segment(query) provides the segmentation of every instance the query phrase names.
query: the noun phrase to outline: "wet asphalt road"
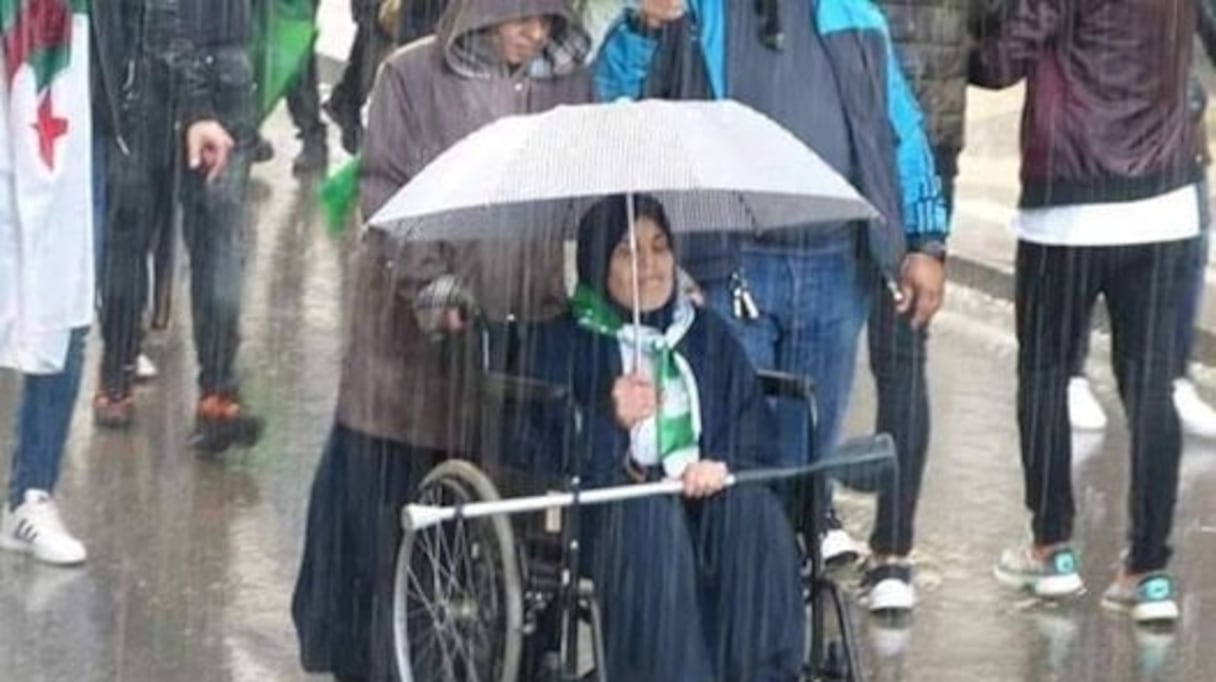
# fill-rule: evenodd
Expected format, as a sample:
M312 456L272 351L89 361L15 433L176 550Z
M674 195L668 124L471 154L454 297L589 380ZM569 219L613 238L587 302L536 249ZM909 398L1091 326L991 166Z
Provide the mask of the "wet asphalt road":
M88 544L92 559L83 569L45 568L18 556L0 554L0 681L209 682L318 679L300 671L288 607L300 552L308 485L331 419L342 324L343 243L327 234L314 210L311 189L292 180L287 166L296 147L285 121L277 117L269 130L280 157L255 172L256 227L251 233L242 361L245 399L268 418L267 436L256 448L215 461L197 459L185 446L194 398L193 363L184 293L177 296L177 322L147 345L163 376L138 394L139 425L128 434L95 431L87 408L93 378L91 362L58 492L69 526ZM990 576L991 561L1024 531L1013 408L1014 347L1007 305L957 291L935 327L931 362L935 431L920 522L919 579L923 604L907 627L894 628L860 617L857 625L873 680L914 682L1157 681L1205 682L1216 678L1216 570L1216 444L1188 440L1176 533L1176 571L1182 582L1184 619L1173 636L1147 635L1099 610L1096 600L1117 563L1125 514L1126 436L1118 423L1106 434L1078 442L1079 537L1090 595L1068 608L1047 610L998 588ZM868 372L860 367L850 431L864 432L873 412ZM1101 398L1114 415L1119 410L1101 342L1092 362ZM849 524L863 530L870 502L851 494L841 502ZM11 375L0 375L0 413L11 414L17 386ZM0 469L7 473L12 431L7 417L0 425ZM1214 373L1198 373L1207 398L1216 397Z

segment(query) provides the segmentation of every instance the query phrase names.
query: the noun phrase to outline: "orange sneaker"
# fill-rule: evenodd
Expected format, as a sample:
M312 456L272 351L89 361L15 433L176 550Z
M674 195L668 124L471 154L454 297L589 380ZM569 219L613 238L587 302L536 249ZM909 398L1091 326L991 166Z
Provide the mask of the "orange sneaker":
M196 413L195 431L191 440L192 446L201 452L216 453L224 451L235 445L247 447L257 444L263 429L263 420L245 409L237 399L230 395L210 394L205 396L199 401Z

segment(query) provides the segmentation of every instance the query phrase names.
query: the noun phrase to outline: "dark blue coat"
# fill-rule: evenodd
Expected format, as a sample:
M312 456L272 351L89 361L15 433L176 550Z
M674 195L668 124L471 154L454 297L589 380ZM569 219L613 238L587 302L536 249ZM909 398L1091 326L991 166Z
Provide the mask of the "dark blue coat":
M712 311L698 308L695 320L677 348L688 361L698 381L703 429L701 440L702 458L724 461L732 471L778 464L775 416L762 393L760 382L743 349L722 320ZM584 455L582 477L587 486L615 484L626 480L623 467L630 436L616 421L611 396L614 381L623 374L620 346L617 340L582 329L569 314L552 321L532 327L528 335L526 368L532 378L570 388L586 419L575 451ZM563 467L563 435L561 409L531 410L521 429L516 429L509 452L527 453L529 467L554 471Z

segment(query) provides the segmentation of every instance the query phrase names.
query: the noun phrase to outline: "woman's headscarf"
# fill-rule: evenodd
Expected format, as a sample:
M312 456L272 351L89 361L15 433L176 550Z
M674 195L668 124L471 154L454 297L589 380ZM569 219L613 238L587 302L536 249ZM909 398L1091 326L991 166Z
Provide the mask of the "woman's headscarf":
M701 430L700 393L692 367L677 349L695 316L692 306L678 294L674 269L669 298L661 308L641 314L641 328L631 325L632 311L611 299L608 283L613 251L628 234L628 197L618 194L600 201L585 213L579 224L577 266L580 283L571 306L580 326L595 333L614 338L620 345L623 368L641 369L653 379L661 398L655 415L641 422L630 431L630 458L644 466L662 466L668 476L678 477L689 464L698 460ZM670 222L664 208L654 196L638 195L633 197L635 219L651 219L674 245Z
M613 195L594 204L580 219L577 238L577 271L579 283L593 290L616 309L623 319L631 319L632 313L628 306L621 306L612 299L607 289L613 251L628 236L628 195ZM635 220L646 218L654 222L667 237L674 253L675 244L669 218L663 205L651 195L633 195ZM672 295L661 309L642 313L642 324L660 329L666 328L670 322L677 298L675 294L676 278L673 270Z

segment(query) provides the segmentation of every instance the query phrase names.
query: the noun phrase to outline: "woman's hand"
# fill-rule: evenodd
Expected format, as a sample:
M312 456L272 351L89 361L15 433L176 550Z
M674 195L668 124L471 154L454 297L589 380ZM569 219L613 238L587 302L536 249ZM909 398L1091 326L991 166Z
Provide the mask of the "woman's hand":
M622 375L615 381L612 392L616 419L620 425L626 429L631 429L640 422L654 415L657 409L657 393L655 385L647 378L637 373Z
M703 460L691 464L687 467L681 477L683 484L683 495L688 498L699 499L710 497L718 493L724 489L729 471L725 464L718 461Z

